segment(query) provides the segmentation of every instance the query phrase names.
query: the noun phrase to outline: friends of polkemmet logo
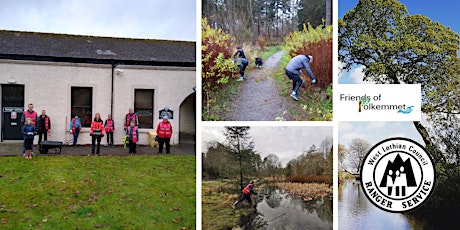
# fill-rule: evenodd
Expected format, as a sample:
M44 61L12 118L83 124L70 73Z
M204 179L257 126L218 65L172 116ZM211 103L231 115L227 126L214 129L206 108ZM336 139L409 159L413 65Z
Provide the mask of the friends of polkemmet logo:
M411 139L403 138L389 138L373 146L364 159L361 168L361 186L367 198L380 209L390 212L404 212L412 210L418 207L427 200L433 190L435 182L435 170L431 159L424 147Z
M369 111L389 111L393 110L397 112L398 113L405 114L409 114L414 110L414 106L408 106L405 104L386 104L382 103L382 94L377 95L373 96L365 94L366 95L360 96L355 96L348 94L349 95L341 94L340 95L340 101L357 101L358 103L358 112Z

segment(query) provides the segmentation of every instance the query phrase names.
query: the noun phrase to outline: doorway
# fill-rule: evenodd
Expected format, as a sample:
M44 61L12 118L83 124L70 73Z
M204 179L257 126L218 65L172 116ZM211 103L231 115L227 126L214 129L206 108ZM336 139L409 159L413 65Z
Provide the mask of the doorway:
M1 85L2 97L1 103L2 111L2 140L22 140L23 136L21 130L22 125L21 122L21 118L23 113L24 105L24 85Z

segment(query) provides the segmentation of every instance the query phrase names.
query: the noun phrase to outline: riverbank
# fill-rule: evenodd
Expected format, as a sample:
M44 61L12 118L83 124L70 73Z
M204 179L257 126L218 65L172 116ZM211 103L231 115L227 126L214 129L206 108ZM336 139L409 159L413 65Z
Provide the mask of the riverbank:
M333 192L332 186L328 184L322 183L303 183L283 182L279 182L274 184L279 188L283 189L290 193L292 195L299 196L303 198L320 198L330 196L332 196Z
M247 221L250 215L254 213L255 209L246 202L241 202L234 210L232 207L233 203L238 199L241 193L239 190L239 186L234 182L229 180L222 180L218 181L203 181L202 186L202 229L237 229ZM256 190L260 189L260 184L257 184ZM253 200L257 199L253 196Z

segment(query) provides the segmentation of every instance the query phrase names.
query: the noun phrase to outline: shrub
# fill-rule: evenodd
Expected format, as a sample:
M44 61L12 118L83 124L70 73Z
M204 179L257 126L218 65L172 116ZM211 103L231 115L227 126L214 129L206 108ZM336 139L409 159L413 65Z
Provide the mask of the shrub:
M221 85L226 84L234 72L237 72L237 66L233 63L232 54L232 46L233 48L232 38L229 34L220 29L214 29L209 26L206 19L202 19L202 77L203 93Z
M331 180L330 175L293 175L286 178L287 183L288 182L299 183L327 183L331 182Z
M314 61L311 63L311 67L319 86L322 88L328 88L332 83L332 27L330 26L324 28L321 26L314 28L308 23L308 27L304 25L303 31L298 31L292 32L285 37L285 50L291 58L301 54L310 54L314 57ZM309 77L304 76L308 82L311 81Z

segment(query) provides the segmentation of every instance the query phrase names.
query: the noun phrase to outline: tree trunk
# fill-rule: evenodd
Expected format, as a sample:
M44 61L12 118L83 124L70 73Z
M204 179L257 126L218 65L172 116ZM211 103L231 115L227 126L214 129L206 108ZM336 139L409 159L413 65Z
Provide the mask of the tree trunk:
M252 38L252 44L255 45L257 41L257 39L258 33L257 35L256 30L254 20L252 4L252 0L249 0L249 21L251 25L251 30L253 35Z
M238 146L239 163L240 175L240 183L241 191L244 187L243 186L243 180L242 165L242 160L240 146L239 136L237 136Z
M425 146L430 155L433 157L435 162L444 161L445 161L445 157L443 156L441 152L438 148L433 142L430 136L429 135L428 130L424 127L420 121L413 121L413 123L416 129L421 136L425 144Z
M325 25L328 26L332 24L332 0L326 0L326 16Z

